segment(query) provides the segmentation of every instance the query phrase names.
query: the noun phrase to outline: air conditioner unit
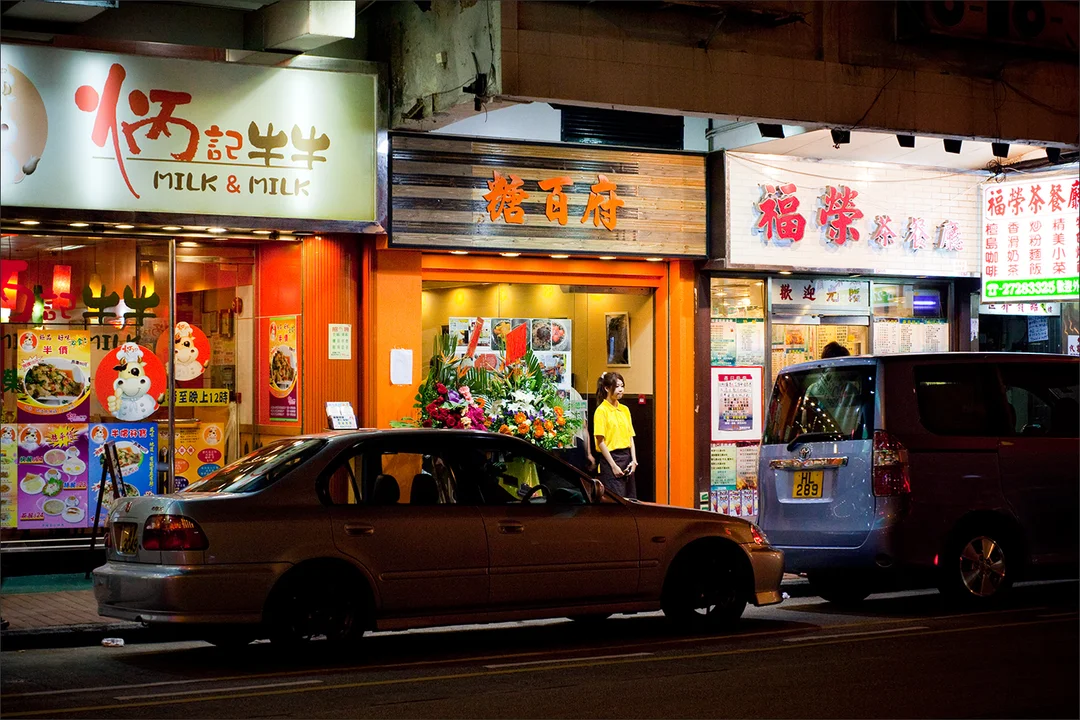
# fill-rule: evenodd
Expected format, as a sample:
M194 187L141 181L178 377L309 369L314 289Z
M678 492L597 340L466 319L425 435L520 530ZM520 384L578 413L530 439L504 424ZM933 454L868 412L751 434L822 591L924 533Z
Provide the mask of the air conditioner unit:
M1080 4L1061 0L923 0L918 14L926 31L933 35L973 39L994 43L1009 43L1048 50L1077 52L1077 29L1080 22Z

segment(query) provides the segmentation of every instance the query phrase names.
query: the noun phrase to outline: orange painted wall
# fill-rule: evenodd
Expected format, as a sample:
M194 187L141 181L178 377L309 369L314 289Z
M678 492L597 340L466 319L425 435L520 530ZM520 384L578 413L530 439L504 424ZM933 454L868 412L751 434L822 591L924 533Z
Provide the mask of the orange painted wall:
M297 315L301 337L304 330L302 281L303 269L303 246L301 242L284 243L265 243L259 246L256 253L257 283L257 297L254 360L257 371L254 387L257 422L262 425L270 425L268 397L269 375L269 355L268 338L270 317L288 315ZM298 373L302 379L306 368L304 349L300 347L297 354ZM274 422L284 429L300 429L301 423ZM304 400L304 387L301 381L298 400L302 409Z

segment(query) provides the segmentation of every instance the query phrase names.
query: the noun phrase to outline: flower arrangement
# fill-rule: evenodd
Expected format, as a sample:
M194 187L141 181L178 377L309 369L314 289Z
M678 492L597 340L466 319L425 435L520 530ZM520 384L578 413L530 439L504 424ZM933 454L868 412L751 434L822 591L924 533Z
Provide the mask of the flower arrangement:
M417 427L463 429L488 429L491 420L485 412L488 400L479 393L474 394L474 389L485 384L486 380L478 371L464 365L461 358L454 357L457 340L448 334L436 338L428 375L418 389L414 405L417 416L390 422L392 427Z
M468 386L462 385L456 390L447 388L442 382L435 382L434 387L436 395L422 409L420 423L421 427L472 429L488 429L491 420L484 412L486 398L473 396Z
M580 420L566 415L563 399L559 397L555 385L545 377L542 367L531 351L527 351L525 356L516 363L500 368L493 379L491 393L493 409L491 428L501 433L516 436L549 450L573 446L575 433L580 426Z

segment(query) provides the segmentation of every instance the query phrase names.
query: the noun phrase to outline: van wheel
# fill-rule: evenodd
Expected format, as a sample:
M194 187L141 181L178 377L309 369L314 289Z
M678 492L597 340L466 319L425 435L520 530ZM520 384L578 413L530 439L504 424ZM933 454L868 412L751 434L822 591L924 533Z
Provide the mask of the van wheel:
M662 610L666 617L680 629L691 631L712 631L729 627L741 617L747 604L745 575L733 552L713 552L717 554L696 553L677 558L670 569L664 585L661 602Z
M364 633L364 605L361 588L343 578L326 578L310 573L303 573L292 578L287 578L282 586L276 591L268 612L272 643L286 649L301 647L309 641L322 637L338 649L359 640Z
M833 573L813 572L808 574L808 581L813 592L828 602L841 606L849 606L858 604L871 594L871 587L868 581L854 573Z
M1011 547L1000 531L982 529L958 534L945 554L940 568L942 573L940 587L942 594L955 601L974 606L988 604L1001 598L1011 588L1016 558L1011 556Z

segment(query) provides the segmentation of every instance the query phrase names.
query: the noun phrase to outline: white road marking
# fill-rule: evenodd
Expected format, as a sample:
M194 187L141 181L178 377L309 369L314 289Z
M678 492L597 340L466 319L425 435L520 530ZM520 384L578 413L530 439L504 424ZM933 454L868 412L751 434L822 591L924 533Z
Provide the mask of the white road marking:
M548 665L560 663L570 663L585 662L597 660L650 656L654 653L641 652L636 653L582 657L578 657L558 659L542 660L516 663L494 664L482 666L488 669L496 669L540 665Z
M1070 611L1068 612L1057 613L1049 614L1039 614L1038 617L1043 618L1053 618L1060 617L1073 616L1077 614L1076 611Z
M223 688L216 687L190 691L157 693L140 695L114 696L115 700L123 701L165 697L172 697L246 690L264 690L268 689L302 685L323 684L322 680L309 680L303 681L227 687Z
M903 632L918 630L927 630L928 626L910 626L912 627L895 628L876 631L872 631L845 633L826 635L814 635L783 639L783 642L793 643L798 642L817 641L825 639L832 639Z

